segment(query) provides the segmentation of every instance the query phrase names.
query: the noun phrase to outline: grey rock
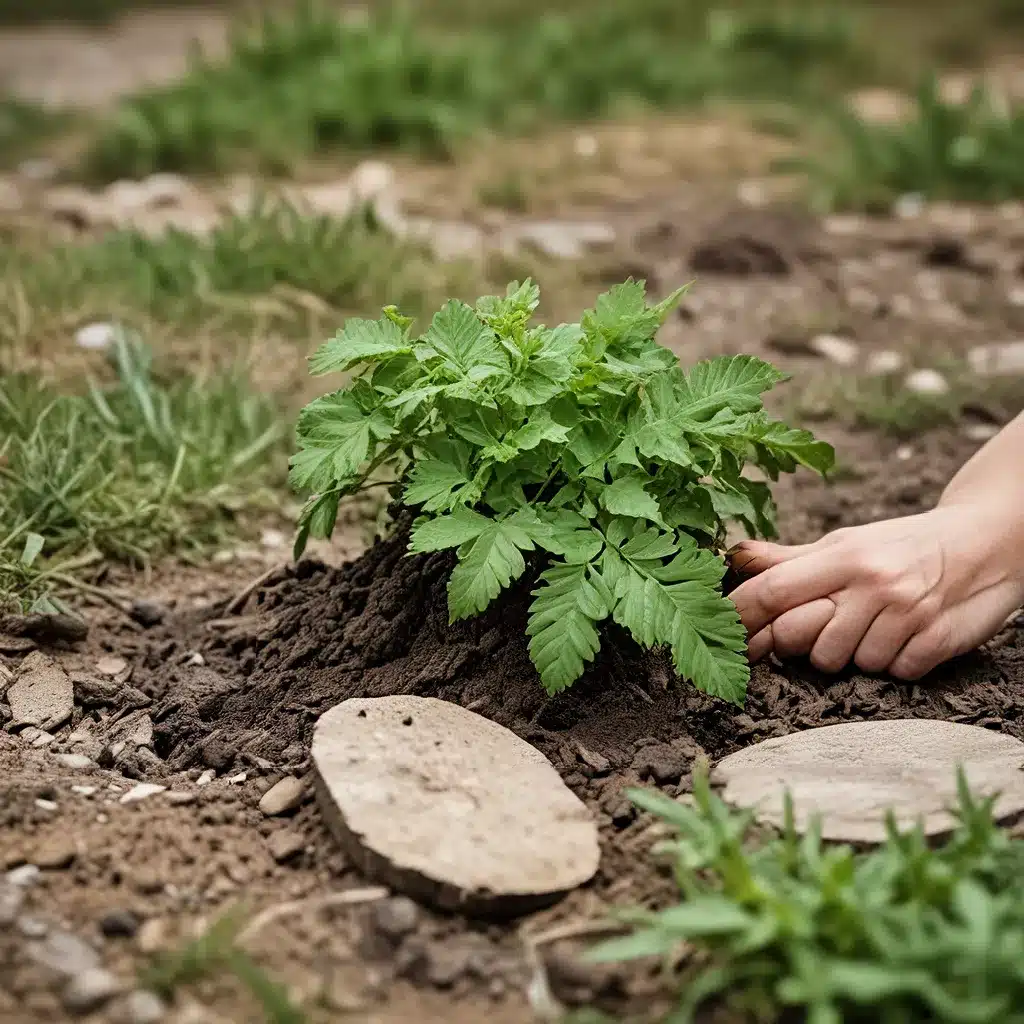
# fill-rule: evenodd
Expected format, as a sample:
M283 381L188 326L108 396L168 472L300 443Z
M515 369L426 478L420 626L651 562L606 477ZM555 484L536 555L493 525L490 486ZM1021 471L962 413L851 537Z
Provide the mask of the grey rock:
M122 690L122 685L112 679L101 679L86 673L75 672L70 675L73 683L75 702L87 708L98 707L117 704Z
M62 1001L66 1009L73 1013L82 1014L93 1012L103 1006L122 990L123 986L119 979L109 971L101 967L93 967L75 975L69 981L62 995Z
M133 619L145 628L151 628L162 623L167 615L166 608L158 602L144 599L137 599L131 604L130 614Z
M26 637L40 644L50 644L58 642L81 642L88 636L88 624L75 616L64 614L49 614L33 613L26 615L10 615L0 618L0 632L18 637Z
M392 941L398 941L415 930L420 918L420 909L414 901L405 896L398 896L376 902L373 906L372 915L373 924L378 931Z
M110 1008L109 1013L113 1024L157 1024L164 1019L167 1013L167 1008L163 1001L154 993L147 990L135 990L120 998Z
M43 940L27 943L25 948L27 956L35 963L64 977L73 977L100 966L100 960L96 951L86 943L72 934L62 931L53 931Z
M54 729L69 719L74 709L74 696L71 680L61 667L44 653L36 651L29 654L21 664L15 679L8 689L6 698L11 707L14 724L33 725L45 730Z
M259 809L264 815L271 817L285 814L298 808L302 802L305 792L305 785L301 780L293 776L287 776L278 782L261 797L259 804Z
M597 774L603 774L611 770L611 763L605 756L589 749L582 744L577 742L576 747L576 752L578 757L581 762L589 767Z
M107 937L114 938L131 938L138 932L140 925L140 919L133 911L123 909L110 911L102 916L98 923L101 933Z
M271 834L268 840L268 848L274 860L279 863L285 863L301 853L305 846L305 841L301 835L289 829L282 829Z

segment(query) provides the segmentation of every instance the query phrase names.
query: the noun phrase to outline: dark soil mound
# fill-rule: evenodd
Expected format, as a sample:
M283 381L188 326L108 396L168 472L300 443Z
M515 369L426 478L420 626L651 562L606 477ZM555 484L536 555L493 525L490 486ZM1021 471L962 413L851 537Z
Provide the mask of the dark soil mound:
M665 656L642 652L624 631L611 625L596 662L574 688L548 699L528 656L525 626L532 580L526 578L476 619L448 625L446 585L452 562L448 554L407 557L405 533L399 532L337 570L308 562L286 572L253 597L259 617L248 616L205 646L208 668L156 666L149 688L165 700L157 715L157 748L178 767L204 764L224 770L242 752L276 763L299 760L308 747L314 722L325 709L347 698L407 693L450 699L510 727L542 749L566 775L634 769L627 774L673 784L688 774L693 757L701 748L714 758L762 738L843 720L920 716L978 723L1024 737L1024 633L1010 628L985 653L958 660L917 686L857 675L824 677L805 664L756 667L746 710L706 697L675 677Z

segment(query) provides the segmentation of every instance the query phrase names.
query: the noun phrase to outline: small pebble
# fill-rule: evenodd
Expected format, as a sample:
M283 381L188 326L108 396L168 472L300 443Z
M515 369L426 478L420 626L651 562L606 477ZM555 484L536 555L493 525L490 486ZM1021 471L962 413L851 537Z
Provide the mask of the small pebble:
M68 836L56 836L40 844L32 858L32 863L41 869L48 870L61 870L70 866L75 859L77 852L72 837Z
M372 912L374 927L389 939L397 941L416 929L420 916L419 907L412 899L402 896L398 896L378 901L373 906Z
M99 322L84 326L75 333L75 342L78 347L89 350L103 350L109 348L114 342L118 335L118 330L112 323Z
M271 855L276 862L283 863L291 859L301 853L305 846L305 842L302 836L288 828L274 832L269 838L268 845Z
M70 788L73 793L86 797L94 795L98 790L96 786L80 785L72 785Z
M907 375L903 383L907 390L920 395L941 396L949 393L950 386L944 375L938 371L930 368L916 370Z
M136 943L140 952L146 955L151 955L159 951L165 946L167 937L167 929L166 922L161 918L150 918L142 923L136 935Z
M40 873L40 868L33 864L25 864L7 872L5 879L11 885L19 887L29 887L33 885L39 877Z
M58 753L53 755L54 759L63 766L71 770L79 771L93 767L95 762L86 755L73 753Z
M259 809L266 816L271 817L288 813L299 807L303 799L305 790L304 783L299 779L292 776L285 776L264 794L259 803Z
M196 780L196 785L202 787L207 785L214 781L216 774L213 769L204 770Z
M120 992L122 988L120 981L112 973L101 967L94 967L73 976L64 991L62 999L65 1008L74 1013L89 1013L98 1009Z
M898 447L894 455L900 461L910 461L914 456L914 449L908 445Z
M34 802L36 807L41 810L48 812L54 812L58 810L58 804L52 800L40 799L36 799Z
M860 349L855 341L838 335L828 334L823 334L812 338L808 344L809 348L816 354L838 366L845 367L852 367L858 362Z
M167 787L153 783L147 783L143 782L137 784L119 798L119 803L124 804L129 804L142 801L152 796L166 791Z
M164 606L155 601L143 599L135 599L131 605L130 614L133 620L146 628L150 628L162 623L166 615L166 610Z
M968 423L962 428L964 434L969 440L981 443L990 439L999 433L1000 429L997 425L986 423Z
M908 193L899 197L893 205L893 213L897 218L906 220L918 218L923 213L925 206L924 197L919 193Z
M137 915L129 910L113 910L103 915L99 922L99 928L103 935L112 938L130 938L136 935L140 926L140 921Z
M167 1009L164 1003L155 993L145 990L137 990L130 993L118 1001L116 1005L111 1008L110 1015L115 1024L158 1024L166 1017Z
M46 923L38 918L27 916L21 918L18 922L18 929L24 937L31 939L40 939L45 937L48 931L48 927Z
M0 884L0 926L9 926L15 921L24 899L24 893L22 888L5 882Z
M871 376L883 376L893 374L901 370L905 362L902 353L890 350L884 350L871 353L867 360L866 371Z
M165 796L165 801L172 806L183 806L195 803L197 799L196 794L185 791L168 791Z
M117 676L126 669L128 665L125 659L115 656L105 656L96 663L96 669L100 674L108 676Z
M29 959L41 966L55 972L65 978L70 978L100 966L100 960L95 950L76 936L64 931L53 931L43 940L26 943L25 951Z
M242 772L229 778L228 783L235 785L240 785L245 783L247 779L247 772Z

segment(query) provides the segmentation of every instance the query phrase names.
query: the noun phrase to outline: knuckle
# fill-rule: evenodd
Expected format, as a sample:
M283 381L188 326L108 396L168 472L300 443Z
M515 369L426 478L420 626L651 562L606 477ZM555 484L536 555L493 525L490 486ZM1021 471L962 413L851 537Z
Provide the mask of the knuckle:
M777 613L785 610L789 607L790 589L787 584L776 576L768 572L761 581L761 602L768 611Z
M868 673L877 673L882 671L887 667L889 660L885 654L877 651L862 651L858 650L855 655L854 659L854 663L860 671Z
M820 671L829 674L833 674L838 672L843 668L845 663L834 654L825 651L821 651L816 647L810 652L810 660L813 666Z

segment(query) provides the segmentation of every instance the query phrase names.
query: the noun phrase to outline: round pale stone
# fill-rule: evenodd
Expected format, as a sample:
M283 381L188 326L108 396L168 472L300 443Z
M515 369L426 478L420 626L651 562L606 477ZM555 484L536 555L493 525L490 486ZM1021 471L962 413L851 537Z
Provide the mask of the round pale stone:
M565 892L588 881L598 869L599 855L597 828L584 804L567 788L551 764L539 751L500 725L450 702L409 695L370 699L350 699L324 713L316 727L312 748L318 803L345 850L368 876L433 905L469 914L512 915L554 902Z
M948 835L957 822L951 811L957 804L957 769L963 767L972 794L978 798L1000 793L994 812L1000 821L1024 813L1024 743L1003 734L975 726L935 720L915 719L848 723L812 729L761 742L724 758L712 771L711 782L723 787L723 798L732 805L753 809L760 822L778 827L783 824L785 791L791 793L797 830L805 832L813 816L820 816L825 839L878 844L886 839L885 816L890 809L903 829L920 823L928 836Z

